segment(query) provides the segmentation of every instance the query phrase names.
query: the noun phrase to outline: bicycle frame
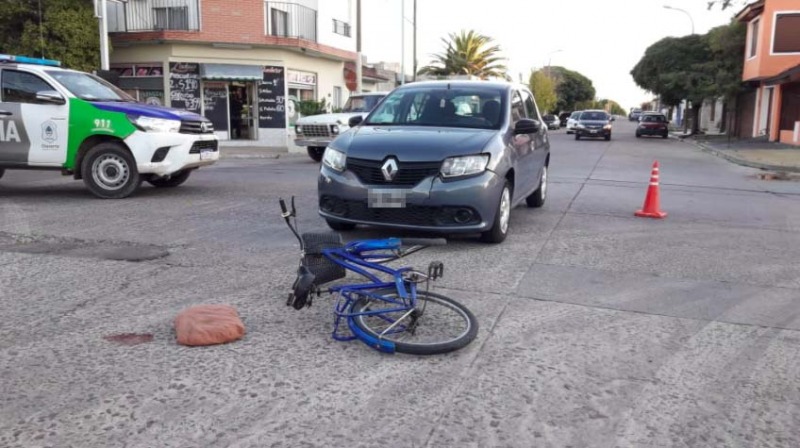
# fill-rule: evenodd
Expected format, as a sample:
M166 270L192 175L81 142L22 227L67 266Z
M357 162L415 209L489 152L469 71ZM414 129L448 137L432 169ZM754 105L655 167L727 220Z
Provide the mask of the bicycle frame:
M399 248L399 240L391 238L382 240L357 241L349 244L343 248L322 250L323 255L331 261L368 279L370 283L335 286L328 289L329 294L341 296L344 300L338 300L334 309L335 316L332 337L338 341L348 341L359 339L374 348L387 353L395 353L394 343L366 334L352 320L359 316L377 316L391 324L386 333L396 333L406 331L408 327L389 317L391 313L404 312L403 317L413 312L417 303L417 284L403 279L403 273L413 271L410 267L393 269L371 261L377 259L386 259L386 254L377 252ZM394 305L393 307L376 311L352 312L350 307L361 297L368 297ZM370 292L389 288L396 289L399 298L391 298ZM342 335L339 330L342 318L347 320L351 335ZM394 277L391 282L381 280L376 274L369 271L377 271Z

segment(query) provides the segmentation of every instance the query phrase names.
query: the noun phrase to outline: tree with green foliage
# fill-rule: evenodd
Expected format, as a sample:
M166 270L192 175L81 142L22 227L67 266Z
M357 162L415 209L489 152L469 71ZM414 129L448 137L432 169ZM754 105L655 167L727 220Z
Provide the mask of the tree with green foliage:
M450 33L449 38L441 38L446 47L444 52L433 55L433 62L429 65L422 68L417 72L421 75L441 76L460 75L470 75L485 79L493 77L506 77L506 67L503 63L504 59L500 55L501 50L499 45L494 44L494 39L471 30L472 31L461 31L460 34Z
M99 34L97 20L94 16L94 9L92 0L41 0L42 14L40 28L39 2L27 0L5 0L0 12L0 53L16 54L60 60L65 67L86 71L91 71L99 68Z
M532 71L529 78L529 87L535 98L540 111L544 113L559 112L555 109L558 99L555 84L552 78L540 70L536 71Z
M594 101L596 93L592 81L580 73L558 66L553 66L546 69L553 78L556 83L556 91L558 98L556 105L557 111L575 111L578 103L589 101Z

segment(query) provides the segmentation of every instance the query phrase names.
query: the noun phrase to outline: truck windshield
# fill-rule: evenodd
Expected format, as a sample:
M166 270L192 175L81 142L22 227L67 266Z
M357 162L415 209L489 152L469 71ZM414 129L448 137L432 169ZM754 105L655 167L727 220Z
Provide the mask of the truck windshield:
M383 97L378 95L369 95L367 96L353 96L348 99L343 109L343 112L370 112Z
M95 76L86 73L69 71L54 70L46 72L78 98L89 101L106 101L129 102L135 102L135 100L124 92L111 84Z

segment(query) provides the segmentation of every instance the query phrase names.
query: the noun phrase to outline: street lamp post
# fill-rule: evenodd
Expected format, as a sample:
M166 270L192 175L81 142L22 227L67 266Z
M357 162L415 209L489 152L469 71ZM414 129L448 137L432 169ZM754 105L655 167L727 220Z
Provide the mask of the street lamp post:
M560 50L556 50L549 53L548 57L547 72L547 76L550 77L551 75L550 66L551 68L552 55L558 53L563 52L563 49L558 49Z
M688 18L690 19L692 30L691 34L694 35L695 33L695 27L693 19L690 13L684 9L673 7L669 5L663 5L663 9L673 10L681 12L687 15Z

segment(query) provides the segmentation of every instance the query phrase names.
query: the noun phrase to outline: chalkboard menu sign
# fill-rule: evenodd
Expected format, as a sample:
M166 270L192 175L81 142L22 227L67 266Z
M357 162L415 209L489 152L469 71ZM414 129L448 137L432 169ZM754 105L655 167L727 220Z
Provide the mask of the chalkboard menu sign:
M275 66L266 66L263 70L263 79L258 86L258 116L259 128L286 128L285 70L283 67Z
M201 111L201 98L200 83L199 64L195 63L170 63L170 103L172 108L183 109L197 113Z
M226 131L228 128L228 95L225 83L217 83L205 82L203 89L204 116L212 122L216 131Z

